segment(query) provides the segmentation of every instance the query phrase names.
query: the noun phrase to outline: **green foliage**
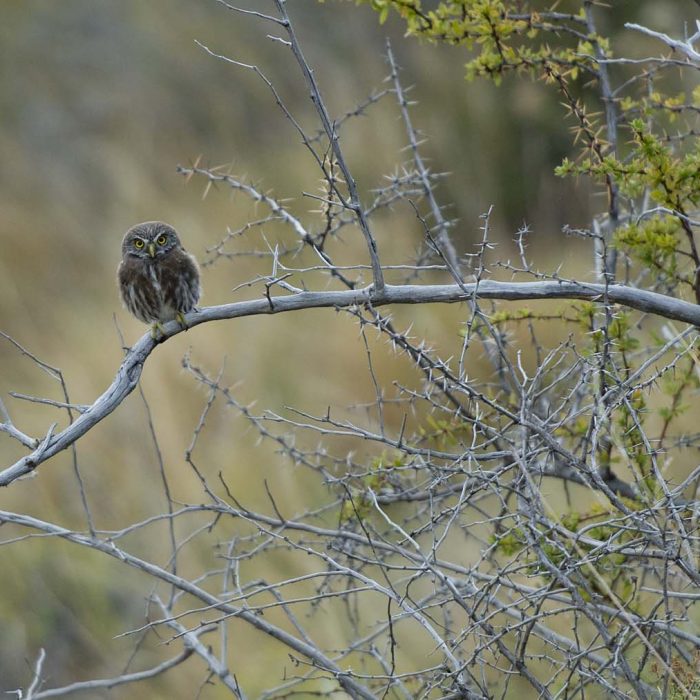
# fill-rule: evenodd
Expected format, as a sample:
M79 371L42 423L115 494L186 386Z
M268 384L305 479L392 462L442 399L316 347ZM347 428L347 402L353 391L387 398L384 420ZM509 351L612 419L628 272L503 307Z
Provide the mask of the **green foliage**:
M571 38L569 42L551 46L546 36L555 29L546 12L546 5L532 12L522 12L521 3L505 2L498 0L442 0L432 9L425 9L421 0L358 0L358 4L369 3L379 14L380 22L385 22L392 9L405 21L408 34L450 44L465 46L477 54L466 64L467 78L488 77L498 83L506 73L515 72L537 75L548 66L562 66L575 77L590 61L589 53L594 49L592 41ZM607 41L596 37L601 50L607 54ZM578 17L571 16L575 22L584 20L582 12Z
M629 254L631 258L650 269L656 271L658 275L671 279L676 279L678 274L678 258L681 247L681 225L675 217L656 215L636 223L630 223L618 229L615 234L615 245Z
M613 243L633 261L652 272L653 281L674 288L692 289L697 299L700 288L694 274L698 258L687 213L695 207L700 199L700 144L695 143L692 148L682 153L666 139L657 135L640 119L634 119L627 128L631 135L629 150L622 159L610 153L602 158L584 157L577 164L567 159L556 171L561 176L586 175L603 184L613 184L619 193L626 197L632 207L636 201L647 197L657 213L643 217L632 217L615 231ZM659 105L675 103L678 97L666 101L660 100Z
M639 347L639 339L633 335L634 329L634 324L630 312L618 311L615 315L605 327L598 327L592 332L591 337L596 343L603 342L604 338L613 343L617 352L627 352L635 350Z
M494 325L503 324L510 321L533 319L537 317L532 310L526 307L512 311L506 311L508 310L499 311L491 315L490 320Z
M512 528L503 533L491 537L491 541L497 551L507 556L511 556L520 552L526 547L527 542L521 529L517 528Z
M573 308L576 314L576 318L584 330L589 330L592 326L594 320L598 311L597 306L592 302L581 302L573 305Z
M570 511L561 516L560 524L573 534L582 531L588 542L578 538L570 538L564 545L561 539L553 540L541 527L536 539L546 563L536 555L528 544L527 537L521 528L514 527L490 538L497 553L510 557L524 553L524 559L528 564L528 574L556 583L549 567L560 569L575 564L580 585L579 592L585 600L589 600L592 592L610 600L611 593L630 607L637 596L637 591L632 573L634 568L625 554L612 550L634 541L639 534L615 520L615 509L594 504L588 512ZM595 570L585 563L586 555L595 551ZM611 552L600 555L599 550L602 541ZM629 503L633 509L637 504Z
M425 419L425 425L419 427L419 434L423 439L436 446L442 448L453 446L470 437L471 433L471 426L467 423L454 417L445 418L441 418L428 414Z
M588 175L603 182L612 179L623 193L630 197L638 197L647 191L653 201L670 210L670 214L683 213L687 207L695 205L700 199L700 146L696 145L694 149L682 155L677 155L674 148L659 137L640 119L634 119L626 128L631 137L629 153L622 160L611 153L602 158L584 158L577 165L567 159L556 172L560 175Z
M379 493L390 485L390 479L391 469L403 466L405 462L405 455L397 452L393 458L389 458L384 454L372 460L369 470L364 476L357 480L357 484L348 488L347 498L342 503L339 515L340 524L356 521L361 521L370 515L374 505L368 492Z

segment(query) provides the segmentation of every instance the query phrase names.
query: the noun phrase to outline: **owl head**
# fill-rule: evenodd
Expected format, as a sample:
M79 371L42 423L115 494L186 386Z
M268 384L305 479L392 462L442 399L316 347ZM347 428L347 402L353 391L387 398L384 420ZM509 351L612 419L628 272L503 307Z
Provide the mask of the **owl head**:
M125 235L122 244L122 257L134 257L146 260L155 260L163 257L173 250L181 247L177 233L170 225L159 221L152 221L138 224L129 229Z

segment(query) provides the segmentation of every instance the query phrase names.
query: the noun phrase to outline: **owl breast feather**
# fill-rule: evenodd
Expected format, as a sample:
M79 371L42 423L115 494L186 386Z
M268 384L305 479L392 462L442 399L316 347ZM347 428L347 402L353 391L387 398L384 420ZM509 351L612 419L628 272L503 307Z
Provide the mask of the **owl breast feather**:
M120 290L124 304L131 313L144 323L167 322L175 319L178 313L187 313L195 307L200 295L199 274L195 260L185 250L175 250L166 256L152 260L130 257L124 259L119 269Z

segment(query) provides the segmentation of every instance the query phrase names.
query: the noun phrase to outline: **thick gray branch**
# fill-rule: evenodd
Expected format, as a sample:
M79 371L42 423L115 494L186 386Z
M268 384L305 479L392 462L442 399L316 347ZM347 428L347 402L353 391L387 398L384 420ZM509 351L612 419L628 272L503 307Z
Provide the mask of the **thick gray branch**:
M208 307L188 314L186 318L189 327L212 321L325 307L338 308L367 305L380 306L393 304L455 303L471 301L475 298L523 301L527 300L582 299L603 303L614 303L669 319L700 326L700 307L695 304L652 292L619 285L608 286L570 281L505 282L483 281L478 283L456 285L416 285L386 286L379 299L373 298L373 287L356 290L304 292ZM0 486L7 486L15 480L31 472L39 465L71 445L114 410L137 385L144 362L157 344L147 333L129 351L110 387L70 425L57 434L49 434L36 449L11 466L0 472ZM165 324L163 340L179 333L183 330L176 321Z

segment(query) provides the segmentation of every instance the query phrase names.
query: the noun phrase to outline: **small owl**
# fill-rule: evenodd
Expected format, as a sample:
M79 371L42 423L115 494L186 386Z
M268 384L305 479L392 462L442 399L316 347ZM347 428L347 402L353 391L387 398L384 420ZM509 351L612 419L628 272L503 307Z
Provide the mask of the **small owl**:
M186 326L183 315L194 308L200 297L200 277L196 260L182 246L175 230L166 223L156 221L137 224L127 231L122 242L122 260L118 269L118 280L122 300L127 310L142 322L153 324L152 332L154 339L162 323L177 319L182 326Z

